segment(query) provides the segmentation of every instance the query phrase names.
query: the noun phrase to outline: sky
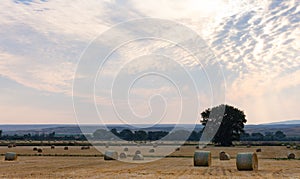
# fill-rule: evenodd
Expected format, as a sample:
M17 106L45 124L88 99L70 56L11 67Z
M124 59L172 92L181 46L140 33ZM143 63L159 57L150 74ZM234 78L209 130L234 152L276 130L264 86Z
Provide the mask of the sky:
M199 123L201 111L213 106L224 103L232 105L244 111L249 124L256 124L300 119L299 101L300 95L300 0L214 0L206 1L190 0L184 1L164 0L160 1L80 0L2 0L0 6L0 124L8 124L125 123L153 124L158 123Z

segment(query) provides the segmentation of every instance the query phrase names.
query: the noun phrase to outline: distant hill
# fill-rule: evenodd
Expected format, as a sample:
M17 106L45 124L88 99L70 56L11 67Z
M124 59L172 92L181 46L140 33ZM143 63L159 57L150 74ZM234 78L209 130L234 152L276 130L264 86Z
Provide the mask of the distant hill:
M100 125L83 125L80 127L77 125L61 125L57 124L49 125L44 124L46 125L0 125L0 130L3 130L3 135L13 135L15 134L22 135L30 133L31 134L39 134L46 133L44 134L55 132L56 134L63 135L72 135L81 134L83 130L85 133L90 134L94 132L98 129L109 129L109 130L114 128L118 131L122 131L124 129L129 129L133 131L137 130L152 131L168 131L168 132L173 130L175 126L174 124L161 124L155 125L151 127L145 127L144 129L143 125L139 125L139 128L129 125L123 125L111 124L106 126ZM194 130L198 131L202 129L204 127L201 125L197 125L195 126L191 124L181 124L176 126L177 129L188 130L190 131ZM144 126L148 126L150 125L146 125Z
M33 124L35 125L29 124L13 124L11 125L0 125L0 130L2 130L6 132L11 131L28 130L40 130L46 128L50 128L54 127L52 128L63 126L68 126L68 125L52 124Z
M14 134L22 135L30 133L33 134L40 134L44 133L47 134L53 132L60 135L71 135L82 134L81 129L85 129L83 131L88 134L91 134L98 129L105 128L107 127L109 129L116 128L118 132L124 129L129 129L133 131L137 130L152 131L166 131L168 132L173 130L175 126L174 124L159 124L152 127L146 128L139 128L129 125L115 125L117 124L104 126L98 125L85 125L80 128L77 124L72 125L72 124L65 125L55 124L48 125L0 125L0 130L3 130L3 135L16 135ZM245 125L245 132L250 133L259 132L263 134L266 132L275 132L279 130L284 132L288 136L300 136L300 124L297 123L297 121L284 121L277 123L262 124L256 125ZM204 127L199 124L195 126L191 124L181 124L177 125L177 129L189 130L190 131L194 130L199 131Z
M270 123L263 124L266 125L274 125L285 124L283 125L288 124L300 124L300 120L290 120L286 121L283 121Z
M280 131L284 132L287 136L300 136L300 124L262 124L260 125L246 125L245 127L245 131L248 133L260 133L264 134L267 132L271 132L275 133L275 132L280 130Z

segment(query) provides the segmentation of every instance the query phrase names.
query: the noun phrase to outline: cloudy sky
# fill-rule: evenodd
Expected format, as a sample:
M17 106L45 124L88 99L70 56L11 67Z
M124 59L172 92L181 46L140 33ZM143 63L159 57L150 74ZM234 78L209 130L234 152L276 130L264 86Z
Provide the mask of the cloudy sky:
M300 1L296 0L191 0L185 1L163 0L158 2L131 0L127 1L111 0L2 0L0 7L0 124L31 123L97 123L99 116L104 123L176 123L178 118L183 118L182 123L198 123L196 116L203 110L216 104L227 103L242 109L246 114L249 124L265 123L278 121L300 119L299 101L300 95ZM192 55L185 48L180 48L181 42L188 47L194 45L193 33L197 34L200 40ZM157 19L152 25L145 20L145 26L131 23L143 19ZM155 31L157 36L168 33L170 40L149 36L150 32ZM105 55L110 56L99 72L99 64ZM122 37L127 38L128 43L116 44ZM90 63L86 61L89 57L99 59ZM110 54L103 53L112 48L116 49ZM93 80L93 83L85 84L85 79ZM99 47L93 55L92 47ZM191 30L191 34L184 32L185 28ZM100 46L92 46L100 40ZM137 39L135 35L148 38ZM161 26L155 23L164 21ZM75 78L75 89L72 83ZM197 55L197 60L192 56Z

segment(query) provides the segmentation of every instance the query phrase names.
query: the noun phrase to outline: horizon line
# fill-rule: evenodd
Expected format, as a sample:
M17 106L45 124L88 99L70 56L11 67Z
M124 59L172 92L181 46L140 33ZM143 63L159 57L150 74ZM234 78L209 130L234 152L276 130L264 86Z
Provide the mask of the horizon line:
M130 124L114 123L103 124L91 123L80 124L74 123L13 123L9 124L5 123L5 124L0 123L0 125L79 125L77 126L84 125L84 126L91 125L103 125L101 126L110 125L128 125L132 126L145 125L152 125L152 124L138 124L134 123ZM195 124L191 123L184 123L180 124L172 123L164 123L160 124L153 124L154 125L152 126L159 125L203 125L200 123ZM278 122L260 123L255 123L257 124L252 123L246 124L244 125L265 125L275 123L273 124L280 123L282 126L282 122L287 122L289 121L280 121ZM286 125L290 124L289 122L288 124Z

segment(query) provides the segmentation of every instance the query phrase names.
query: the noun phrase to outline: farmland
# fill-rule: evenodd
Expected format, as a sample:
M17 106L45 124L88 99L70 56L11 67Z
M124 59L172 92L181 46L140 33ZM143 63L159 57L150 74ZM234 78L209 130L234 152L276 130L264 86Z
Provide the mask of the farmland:
M145 161L156 161L143 163L131 163L119 161L104 161L102 155L99 151L92 147L88 150L83 150L78 146L71 146L68 150L64 150L64 146L58 146L54 149L50 149L50 146L44 146L41 155L32 150L32 146L18 146L14 148L0 147L0 153L3 154L9 151L18 153L20 157L15 161L9 162L2 160L0 162L0 177L4 178L94 178L138 178L142 177L149 178L171 178L175 177L188 178L199 178L200 176L206 178L239 178L243 177L260 178L280 178L284 177L291 178L300 178L300 150L288 149L284 146L252 146L248 148L244 146L234 147L216 147L210 146L204 149L212 152L213 161L211 167L194 167L192 155L195 150L195 146L182 146L179 151L175 151L167 157L159 160L156 157L161 155L167 146L158 146L153 154L148 152L150 146L129 147L128 156L133 155L134 151L139 149L145 157ZM257 148L261 148L262 152L257 153L259 160L259 166L258 171L238 171L236 168L235 157L238 152L254 152ZM220 151L225 151L231 155L231 160L227 161L219 161L218 155ZM296 160L287 160L286 157L288 152L292 152L296 154ZM117 147L115 146L110 146L109 151Z

